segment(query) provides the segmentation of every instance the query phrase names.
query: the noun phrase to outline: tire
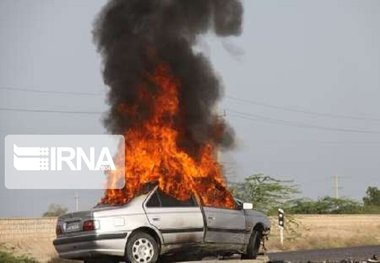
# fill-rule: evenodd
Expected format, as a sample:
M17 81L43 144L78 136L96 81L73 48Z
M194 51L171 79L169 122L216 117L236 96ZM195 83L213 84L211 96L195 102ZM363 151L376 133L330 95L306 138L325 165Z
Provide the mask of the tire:
M256 259L257 255L258 255L261 243L262 236L262 232L254 229L250 237L246 253L242 255L242 258L245 259Z
M128 262L133 263L154 263L157 261L159 254L159 247L157 242L154 237L144 232L137 232L131 236L128 241L126 247L126 258Z

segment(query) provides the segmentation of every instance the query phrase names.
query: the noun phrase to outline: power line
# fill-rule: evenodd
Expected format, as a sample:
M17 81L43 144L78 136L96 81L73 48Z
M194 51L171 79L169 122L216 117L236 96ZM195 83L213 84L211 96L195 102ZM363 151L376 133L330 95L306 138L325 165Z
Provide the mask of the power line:
M342 119L364 120L371 121L380 121L380 118L365 117L345 115L333 114L329 113L315 112L307 110L298 109L287 107L278 106L255 101L251 100L244 99L232 96L227 95L226 98L232 100L251 104L264 107L275 109L286 111L306 114L316 116L335 118ZM39 89L28 89L20 88L0 87L0 90L17 91L35 93L47 94L70 95L96 96L103 96L103 93L83 92L60 91L56 91Z
M0 90L15 91L27 92L34 93L49 94L68 95L75 95L94 96L100 96L105 95L101 93L83 92L79 92L63 91L41 90L43 89L30 89L18 88L0 87Z
M380 134L380 131L359 130L355 129L340 128L336 128L323 126L319 126L300 122L296 122L271 118L259 115L248 113L236 111L229 109L226 110L231 113L237 117L253 121L256 121L273 124L289 126L301 128L306 128L322 130L344 132L356 133L375 134ZM39 113L50 113L73 114L83 114L96 115L103 114L103 112L93 111L72 111L52 110L34 109L16 108L12 108L0 107L0 111L28 112Z
M104 112L88 111L69 111L55 110L51 110L33 109L15 108L10 108L0 107L0 111L8 111L21 112L25 112L44 113L53 113L72 114L83 114L98 115L103 113Z
M232 96L227 95L226 98L232 100L251 104L264 107L275 109L286 111L306 114L316 116L335 118L342 119L364 120L375 121L380 121L380 118L367 117L359 116L343 115L327 113L308 111L310 110L305 110L287 107L278 106L255 101L251 100L244 99ZM103 93L83 92L60 91L56 91L39 89L28 89L20 88L0 87L0 90L17 91L35 93L47 94L70 95L96 96L103 96Z
M239 98L232 96L228 96L227 94L226 98L232 100L242 102L259 106L269 108L281 110L291 112L301 113L316 116L333 118L338 119L348 119L359 120L376 121L380 121L380 118L376 118L359 116L344 115L327 113L317 112L312 111L293 108L280 106L273 105L246 99Z
M320 126L301 122L297 122L285 120L282 120L254 114L236 111L228 109L227 110L227 111L233 114L237 117L253 121L257 121L274 124L302 128L306 128L320 130L330 131L345 132L353 133L376 134L380 134L380 131L360 130L356 129L342 128L337 128L324 126Z

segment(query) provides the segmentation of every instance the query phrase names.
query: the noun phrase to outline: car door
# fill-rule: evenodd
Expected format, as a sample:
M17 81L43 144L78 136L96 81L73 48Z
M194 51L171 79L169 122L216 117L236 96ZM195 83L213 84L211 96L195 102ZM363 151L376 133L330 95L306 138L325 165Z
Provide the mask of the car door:
M246 228L246 222L245 215L243 210L230 209L209 207L203 207L206 223L205 242L212 243L217 243L238 244L243 245L246 241L246 235L248 231Z
M182 202L164 193L158 189L156 189L147 200L144 205L144 208L150 223L158 229L161 233L165 244L192 243L199 243L203 241L204 231L204 223L201 210L194 197Z

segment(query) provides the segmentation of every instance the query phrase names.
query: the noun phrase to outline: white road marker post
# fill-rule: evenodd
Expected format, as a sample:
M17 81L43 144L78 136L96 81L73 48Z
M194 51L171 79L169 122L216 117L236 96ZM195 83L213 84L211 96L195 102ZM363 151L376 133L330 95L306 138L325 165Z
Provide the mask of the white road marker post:
M283 209L279 208L278 211L278 224L280 232L280 241L282 248L284 245L284 234L285 218L285 214Z

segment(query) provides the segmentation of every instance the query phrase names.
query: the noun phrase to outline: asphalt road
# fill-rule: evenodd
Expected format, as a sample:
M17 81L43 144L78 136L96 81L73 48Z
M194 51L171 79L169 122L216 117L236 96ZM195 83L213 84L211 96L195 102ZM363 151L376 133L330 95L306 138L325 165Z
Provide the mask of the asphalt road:
M380 263L380 246L361 246L363 247L340 248L334 249L330 249L308 250L287 252L269 253L265 256L261 256L256 260L240 260L240 257L236 255L232 257L223 259L212 258L204 258L200 261L203 263L210 263L228 261L225 263L236 263L240 262L247 263L259 263L270 262L274 263L287 262L295 263L302 262L310 262L314 263L319 262L330 262L349 263L360 262L358 263L366 262L370 262L369 259L376 255L379 260L378 262ZM184 263L185 260L172 261L173 262L180 262ZM193 261L190 263L201 262L199 261ZM191 261L186 261L188 263Z
M288 252L270 253L268 255L271 262L336 262L365 262L369 259L376 255L380 263L380 246L365 246L361 247L342 248L332 249L310 250Z

